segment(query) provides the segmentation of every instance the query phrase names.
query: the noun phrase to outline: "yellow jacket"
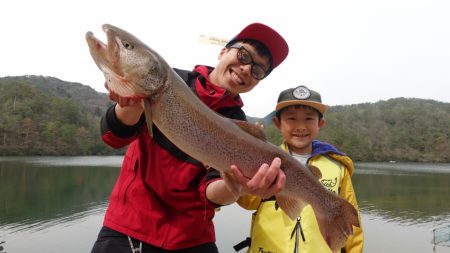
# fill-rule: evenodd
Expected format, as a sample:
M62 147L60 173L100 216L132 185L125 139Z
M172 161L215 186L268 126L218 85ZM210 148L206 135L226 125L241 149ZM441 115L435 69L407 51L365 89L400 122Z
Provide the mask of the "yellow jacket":
M253 210L257 209L252 218L252 225L250 234L251 242L248 253L267 252L275 253L294 252L295 245L298 243L298 252L305 253L322 253L331 252L320 233L313 209L308 205L303 209L297 221L293 221L279 208L275 207L275 199L263 200L255 196L243 196L238 200L238 204L246 209ZM354 168L352 160L329 144L314 140L312 157L308 160L308 164L314 165L319 168L322 174L321 183L328 189L338 194L352 204L358 211L359 220L361 225L359 210L351 179ZM353 230L354 234L348 238L345 247L340 252L353 253L360 253L363 249L363 233L362 228L354 227ZM288 153L288 147L283 143L281 147Z

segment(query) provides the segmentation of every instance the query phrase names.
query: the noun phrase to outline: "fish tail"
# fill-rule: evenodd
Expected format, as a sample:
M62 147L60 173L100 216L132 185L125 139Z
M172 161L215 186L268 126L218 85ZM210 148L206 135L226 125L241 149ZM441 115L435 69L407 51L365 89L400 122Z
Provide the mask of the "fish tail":
M334 199L333 198L333 203L330 203L331 208L326 211L322 214L316 215L317 220L321 234L332 251L335 252L339 250L344 246L346 241L349 236L353 234L353 226L360 227L359 221L358 214L354 206L349 203L344 199L339 197Z

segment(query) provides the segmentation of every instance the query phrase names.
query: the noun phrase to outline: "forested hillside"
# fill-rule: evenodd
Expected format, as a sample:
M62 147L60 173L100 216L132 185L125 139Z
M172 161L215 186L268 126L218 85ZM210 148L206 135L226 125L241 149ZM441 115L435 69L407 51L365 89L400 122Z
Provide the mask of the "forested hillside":
M114 150L105 145L100 139L99 124L100 118L110 103L106 94L97 92L88 86L77 83L68 83L52 77L32 76L0 77L0 156L11 155L100 155L123 154L124 149ZM325 116L327 124L320 134L319 139L332 143L348 154L356 161L393 161L450 162L450 103L444 103L431 100L397 98L381 102L330 107ZM270 122L271 114L263 119L249 117L250 121L265 122L267 135L270 141L278 145L282 141L278 131Z
M77 83L68 83L52 77L31 76L0 78L0 155L93 155L110 154L117 152L105 146L99 136L99 126L100 118L109 103L107 96L97 92L88 86Z

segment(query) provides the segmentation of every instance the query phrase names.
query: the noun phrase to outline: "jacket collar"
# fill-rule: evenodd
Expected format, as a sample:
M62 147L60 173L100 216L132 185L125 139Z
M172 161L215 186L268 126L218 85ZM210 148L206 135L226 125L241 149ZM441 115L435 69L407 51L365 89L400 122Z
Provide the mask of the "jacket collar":
M198 72L199 76L195 82L195 86L197 94L201 100L213 110L217 111L224 108L235 107L243 107L243 101L239 95L235 96L230 95L226 90L210 82L209 75L213 68L208 66L199 65L194 68L193 71Z
M316 140L315 139L312 143L312 154L310 159L312 159L316 156L324 155L328 155L332 158L344 164L344 165L347 169L349 171L350 175L352 175L354 171L354 166L353 162L350 157L349 157L344 153L340 151L339 151L332 145L328 143ZM289 153L289 150L287 145L284 141L280 146L285 152Z
M332 153L337 155L346 156L346 154L342 152L337 150L334 146L328 143L316 140L315 139L312 143L312 156L327 154ZM280 146L284 151L289 152L289 149L287 144L285 143L287 142L283 142Z

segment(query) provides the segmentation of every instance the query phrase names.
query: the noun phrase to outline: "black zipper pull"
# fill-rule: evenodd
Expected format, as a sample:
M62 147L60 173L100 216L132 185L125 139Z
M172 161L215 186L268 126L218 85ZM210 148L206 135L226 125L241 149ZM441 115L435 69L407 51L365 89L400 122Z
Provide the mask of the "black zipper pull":
M300 223L301 217L297 217L297 221L291 234L291 240L295 233L296 238L295 239L294 253L298 253L299 245L299 233L302 237L303 242L305 242L305 237Z
M302 241L305 242L305 238L302 228L300 221L302 219L299 217L297 218L297 222L299 225L300 233L302 237Z

